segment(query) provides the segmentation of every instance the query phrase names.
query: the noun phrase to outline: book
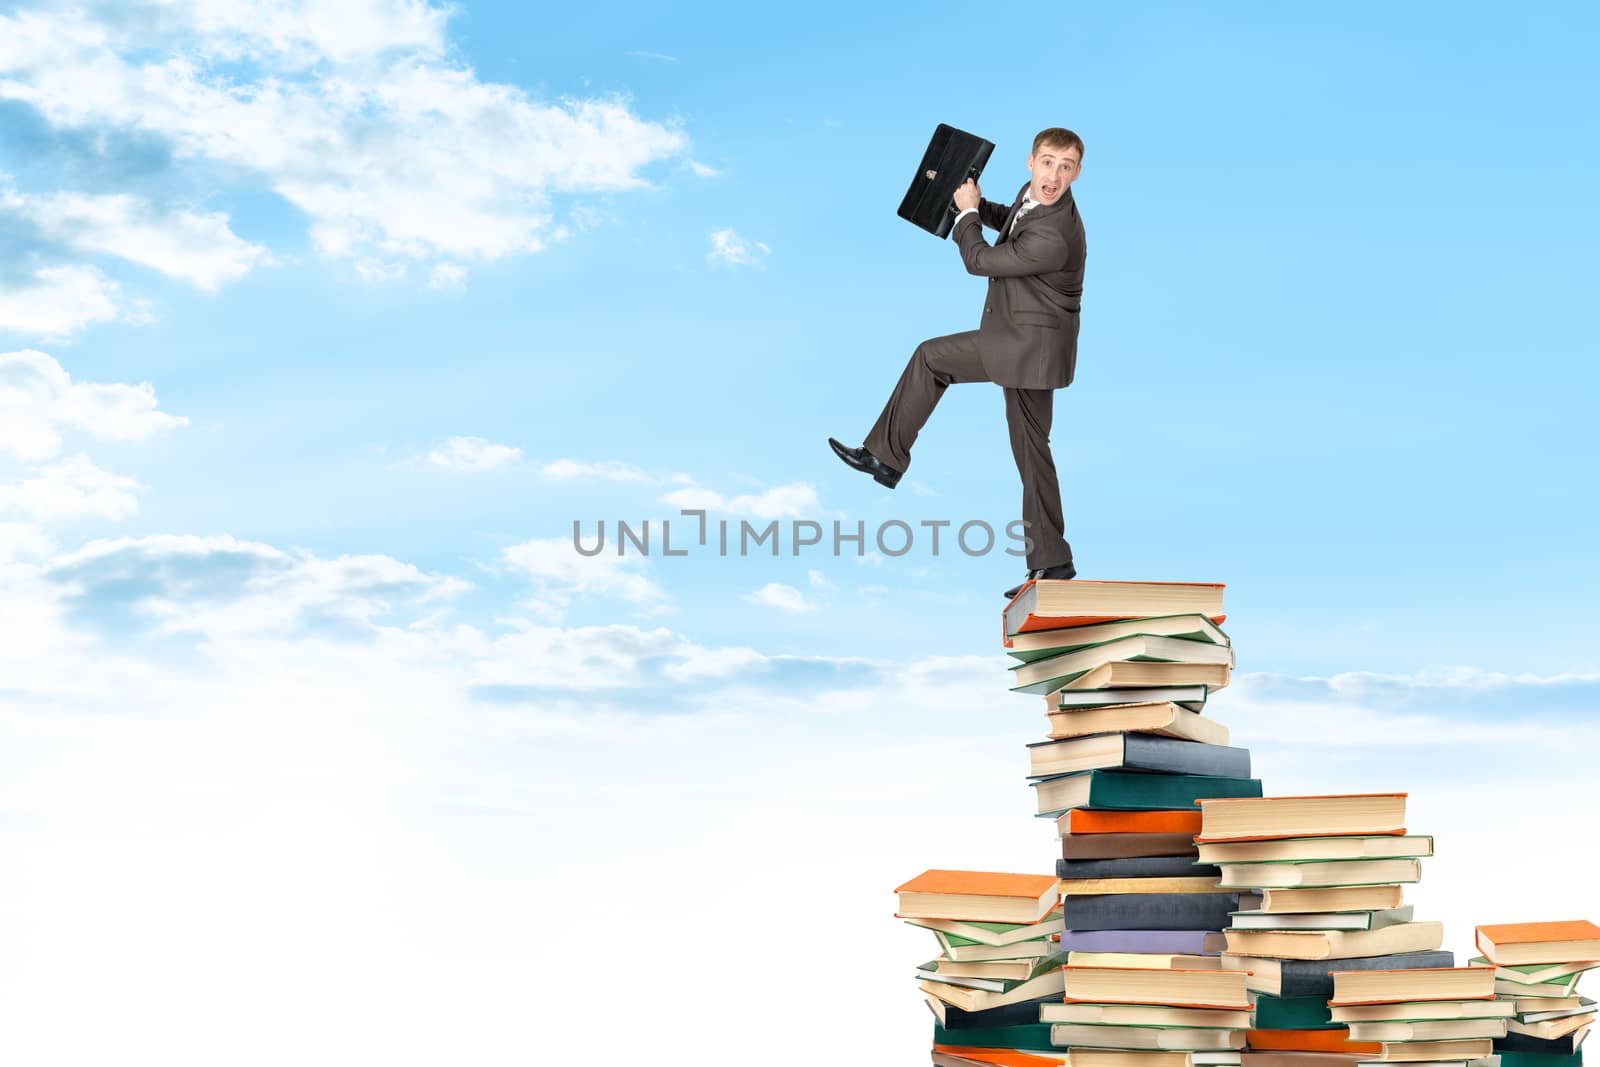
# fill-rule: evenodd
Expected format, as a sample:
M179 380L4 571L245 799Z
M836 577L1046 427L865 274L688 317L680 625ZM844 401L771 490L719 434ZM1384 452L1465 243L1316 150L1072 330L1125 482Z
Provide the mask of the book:
M1061 859L1056 861L1056 875L1062 879L1162 877L1204 877L1215 881L1220 872L1217 867L1195 864L1190 856L1172 856L1134 857L1110 859L1080 860Z
M1355 1054L1293 1051L1295 1050L1263 1051L1247 1049L1242 1056L1242 1067L1354 1067L1362 1056Z
M1179 1051L1124 1050L1082 1048L1073 1050L1070 1055L1070 1067L1198 1067L1201 1061L1196 1053Z
M1262 901L1261 910L1271 913L1295 913L1364 910L1386 910L1402 906L1403 887L1397 885L1387 886L1311 888L1266 888L1261 891Z
M1432 1000L1491 1000L1494 996L1494 974L1490 969L1469 967L1456 968L1429 968L1337 970L1333 971L1334 995L1330 1003L1341 1006Z
M1158 970L1142 968L1089 967L1068 965L1062 969L1065 979L1063 1000L1096 1003L1160 1004L1179 1007L1245 1010L1250 1007L1243 971L1221 970Z
M1062 948L1074 952L1102 952L1173 955L1213 955L1220 952L1224 938L1217 931L1220 927L1178 930L1163 928L1134 928L1076 929L1063 931L1060 943ZM1079 911L1075 901L1075 913L1081 918L1090 918L1090 908ZM1109 907L1097 907L1092 914L1102 917L1109 911Z
M1039 921L1027 923L952 920L925 918L907 918L907 923L969 943L999 946L1034 940L1060 933L1064 927L1060 908L1055 907Z
M1450 951L1436 950L1323 960L1292 960L1238 956L1224 953L1221 962L1224 967L1250 971L1248 985L1251 990L1279 996L1321 996L1330 999L1335 989L1331 972L1365 969L1404 969L1454 966L1454 956Z
M1251 1024L1251 1014L1248 1009L1212 1009L1179 1007L1164 1005L1095 1003L1091 1002L1055 1002L1044 1005L1040 1010L1040 1022L1095 1024L1106 1026L1129 1026L1219 1028L1245 1029Z
M1146 687L1203 686L1208 692L1224 688L1230 683L1231 669L1227 664L1203 664L1172 662L1122 660L1106 663L1076 675L1064 682L1060 688L1094 690L1127 687ZM1047 697L1047 703L1060 704L1060 696Z
M1035 978L1002 992L960 987L946 982L936 982L923 977L917 985L923 992L969 1012L981 1011L1061 993L1063 970L1053 968Z
M1569 1056L1578 1051L1588 1031L1584 1029L1553 1039L1542 1039L1523 1034L1510 1032L1495 1041L1496 1052L1518 1051L1557 1056Z
M1528 1022L1561 1015L1567 1015L1583 1010L1593 1002L1579 996L1548 997L1530 998L1521 997L1507 998L1502 994L1501 998L1512 1004L1515 1009L1514 1013L1521 1021Z
M1221 931L1226 924L1230 912L1239 908L1237 895L1225 892L1189 894L1142 894L1136 893L1066 897L1062 902L1064 921L1071 931L1100 930L1146 930L1165 931L1182 930Z
M1349 1053L1364 1054L1381 1054L1381 1044L1373 1042L1352 1042L1347 1028L1339 1027L1330 1029L1271 1029L1253 1028L1246 1033L1250 1049L1269 1050Z
M1146 687L1117 687L1094 690L1084 689L1064 689L1046 696L1047 713L1058 710L1065 711L1110 707L1124 707L1155 703L1172 703L1196 713L1202 712L1208 693L1205 685L1181 685Z
M1600 960L1600 927L1585 920L1484 925L1476 926L1477 947L1484 957L1497 965L1548 964Z
M1092 670L1123 662L1150 662L1172 664L1233 666L1233 650L1228 646L1167 637L1136 634L1011 665L1011 691L1042 694L1070 686L1074 679ZM1102 688L1098 686L1081 686L1077 688Z
M1059 994L1052 994L1029 1000L1024 1000L978 1011L968 1011L924 993L924 997L940 1025L950 1030L989 1028L1038 1023L1040 1010L1046 1003L1059 1003Z
M1555 1055L1520 1051L1507 1048L1497 1049L1500 1062L1499 1067L1581 1067L1582 1059L1580 1052L1567 1055Z
M1089 834L1069 832L1061 837L1063 859L1080 861L1103 859L1122 859L1160 857L1176 857L1191 862L1195 861L1196 853L1191 834L1173 833L1105 833Z
M1487 1000L1462 1000L1399 1001L1349 1005L1329 1005L1330 1017L1337 1022L1353 1023L1360 1021L1424 1021L1485 1018L1507 1018L1514 1014L1514 1002L1499 999Z
M1244 1045L1244 1031L1240 1029L1223 1029L1144 1027L1121 1025L1058 1023L1050 1027L1050 1040L1054 1045L1072 1047L1074 1056L1078 1047L1129 1049L1182 1050L1216 1050L1241 1049Z
M1224 585L1220 583L1160 583L1076 580L1065 581L1037 580L1025 584L1003 610L1003 631L1007 636L1062 626L1065 620L1099 620L1193 614L1202 614L1214 620L1221 620Z
M1129 878L1067 879L1058 880L1058 890L1063 896L1125 894L1123 893L1167 894L1227 893L1231 891L1219 887L1216 877L1135 877Z
M1047 738L1062 739L1112 732L1145 733L1219 745L1227 745L1230 738L1228 729L1220 723L1172 702L1151 702L1103 708L1079 708L1047 712Z
M1519 1019L1506 1020L1508 1032L1531 1037L1546 1039L1558 1038L1587 1027L1592 1023L1595 1013L1591 1010L1573 1014L1564 1014L1558 1017L1539 1021L1526 1021Z
M1250 778L1250 753L1245 749L1144 734L1109 733L1061 740L1048 740L1028 744L1030 778L1044 778L1097 769L1122 769L1170 774Z
M1063 1051L1046 1052L1042 1050L992 1049L983 1047L934 1045L931 1051L933 1067L1019 1067L1065 1067L1067 1060Z
M1063 834L1135 833L1187 834L1193 847L1192 837L1200 831L1201 814L1190 805L1185 809L1164 810L1120 811L1077 809L1065 813L1057 819L1058 830Z
M966 939L954 938L940 931L932 931L939 943L942 955L955 962L1013 961L1060 953L1057 943L1046 937L999 946L969 943Z
M1006 960L962 961L940 958L920 966L919 970L926 972L930 970L934 976L953 978L1020 981L1033 977L1049 966L1059 966L1067 962L1064 954L1058 953L1036 957ZM975 988L990 988L987 986L975 986ZM930 976L924 972L923 977Z
M1382 1043L1381 1052L1374 1062L1406 1062L1463 1060L1493 1055L1492 1041L1488 1039L1481 1040L1427 1041L1396 1043Z
M1507 1020L1491 1018L1431 1021L1380 1021L1352 1022L1349 1027L1352 1040L1388 1042L1435 1041L1442 1040L1491 1039L1503 1037L1507 1031Z
M898 917L1030 923L1042 919L1056 904L1056 878L1044 875L930 869L896 888L899 898Z
M1196 847L1200 858L1207 863L1236 862L1322 861L1429 857L1433 855L1433 837L1429 835L1363 835L1359 836L1328 836L1200 843Z
M1093 624L1034 631L1012 635L1006 650L1017 660L1028 661L1129 636L1160 636L1190 640L1224 646L1230 644L1227 635L1206 616L1199 614L1187 614L1121 619Z
M1497 995L1515 998L1563 998L1569 996L1575 987L1580 975L1571 975L1554 982L1531 984L1506 981L1497 974L1495 986Z
M1513 966L1499 966L1496 971L1497 979L1526 984L1533 984L1547 982L1577 974L1600 966L1600 961L1576 961L1553 964L1532 964ZM1480 956L1471 958L1470 964L1476 966L1496 966L1485 958Z
M1126 968L1173 969L1220 969L1220 957L1212 955L1170 954L1102 951L1068 951L1066 964L1077 966L1092 966Z
M1264 839L1356 835L1404 835L1406 793L1364 794L1208 799L1202 805L1203 823L1198 843Z
M1222 884L1242 888L1323 888L1407 884L1420 882L1420 861L1416 859L1380 859L1374 860L1306 861L1286 861L1262 863L1220 863Z
M1414 907L1407 905L1399 908L1369 911L1307 913L1271 913L1259 910L1234 912L1229 929L1279 929L1360 930L1375 929L1412 921Z
M1443 925L1438 922L1411 922L1368 931L1310 931L1226 930L1227 954L1301 960L1334 959L1439 949L1443 938Z
M1318 996L1300 997L1281 997L1258 993L1254 1002L1254 1027L1266 1030L1305 1030L1334 1028L1336 1024L1331 1018L1327 998Z
M935 1045L1053 1051L1050 1039L1050 1027L1046 1024L1033 1022L1022 1024L990 1027L949 1029L935 1022L933 1041Z
M1261 782L1255 778L1182 774L1155 774L1102 770L1089 770L1028 783L1036 790L1037 815L1051 818L1073 808L1100 808L1116 810L1164 810L1191 804L1199 797L1259 795Z

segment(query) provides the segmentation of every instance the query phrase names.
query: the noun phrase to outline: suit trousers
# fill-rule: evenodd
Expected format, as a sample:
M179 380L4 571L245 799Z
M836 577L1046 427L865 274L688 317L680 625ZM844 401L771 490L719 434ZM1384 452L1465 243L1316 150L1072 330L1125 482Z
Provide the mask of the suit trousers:
M925 340L915 350L884 408L864 442L864 448L879 460L903 472L909 468L913 443L950 384L992 381L979 355L979 331L968 331ZM1064 524L1057 473L1049 445L1054 390L1004 387L1006 417L1014 459L1023 485L1022 512L1028 544L1027 568L1038 569L1071 561L1071 548L1064 536Z

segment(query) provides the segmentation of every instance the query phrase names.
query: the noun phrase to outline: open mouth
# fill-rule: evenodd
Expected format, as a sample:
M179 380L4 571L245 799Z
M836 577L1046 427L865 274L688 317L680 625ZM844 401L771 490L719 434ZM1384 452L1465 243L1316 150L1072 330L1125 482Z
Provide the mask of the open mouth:
M1059 190L1059 186L1043 185L1040 190L1045 198L1054 198Z

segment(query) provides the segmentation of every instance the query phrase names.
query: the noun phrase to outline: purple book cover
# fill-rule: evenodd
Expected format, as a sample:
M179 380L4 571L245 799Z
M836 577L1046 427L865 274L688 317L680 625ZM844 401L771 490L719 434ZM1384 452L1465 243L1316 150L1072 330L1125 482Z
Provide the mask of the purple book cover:
M1066 930L1061 935L1062 950L1088 952L1118 952L1164 954L1216 954L1215 950L1207 952L1203 944L1209 931L1197 930Z

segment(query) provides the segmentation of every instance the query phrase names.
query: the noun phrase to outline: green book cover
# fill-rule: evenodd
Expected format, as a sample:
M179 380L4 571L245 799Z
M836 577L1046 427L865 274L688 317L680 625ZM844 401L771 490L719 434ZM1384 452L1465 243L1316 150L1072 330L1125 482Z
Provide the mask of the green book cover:
M1173 810L1192 809L1196 799L1218 797L1262 797L1262 784L1259 779L1212 776L1091 770L1057 777L1063 778L1088 776L1088 795L1085 802L1074 807L1113 810ZM1062 810L1038 813L1040 817L1056 817Z
M1049 1039L1051 1026L1043 1023L1021 1024L1010 1026L948 1029L934 1022L934 1043L941 1045L993 1048L1014 1048L1018 1049L1060 1051L1052 1046Z
M1349 1024L1332 1022L1327 998L1314 996L1302 997L1279 997L1266 994L1259 994L1254 1007L1255 1012L1254 1027L1258 1029L1280 1029L1295 1030L1318 1029L1339 1029Z
M1557 1054L1525 1052L1497 1049L1494 1053L1500 1057L1500 1067L1580 1067L1583 1061L1581 1050L1571 1054Z

